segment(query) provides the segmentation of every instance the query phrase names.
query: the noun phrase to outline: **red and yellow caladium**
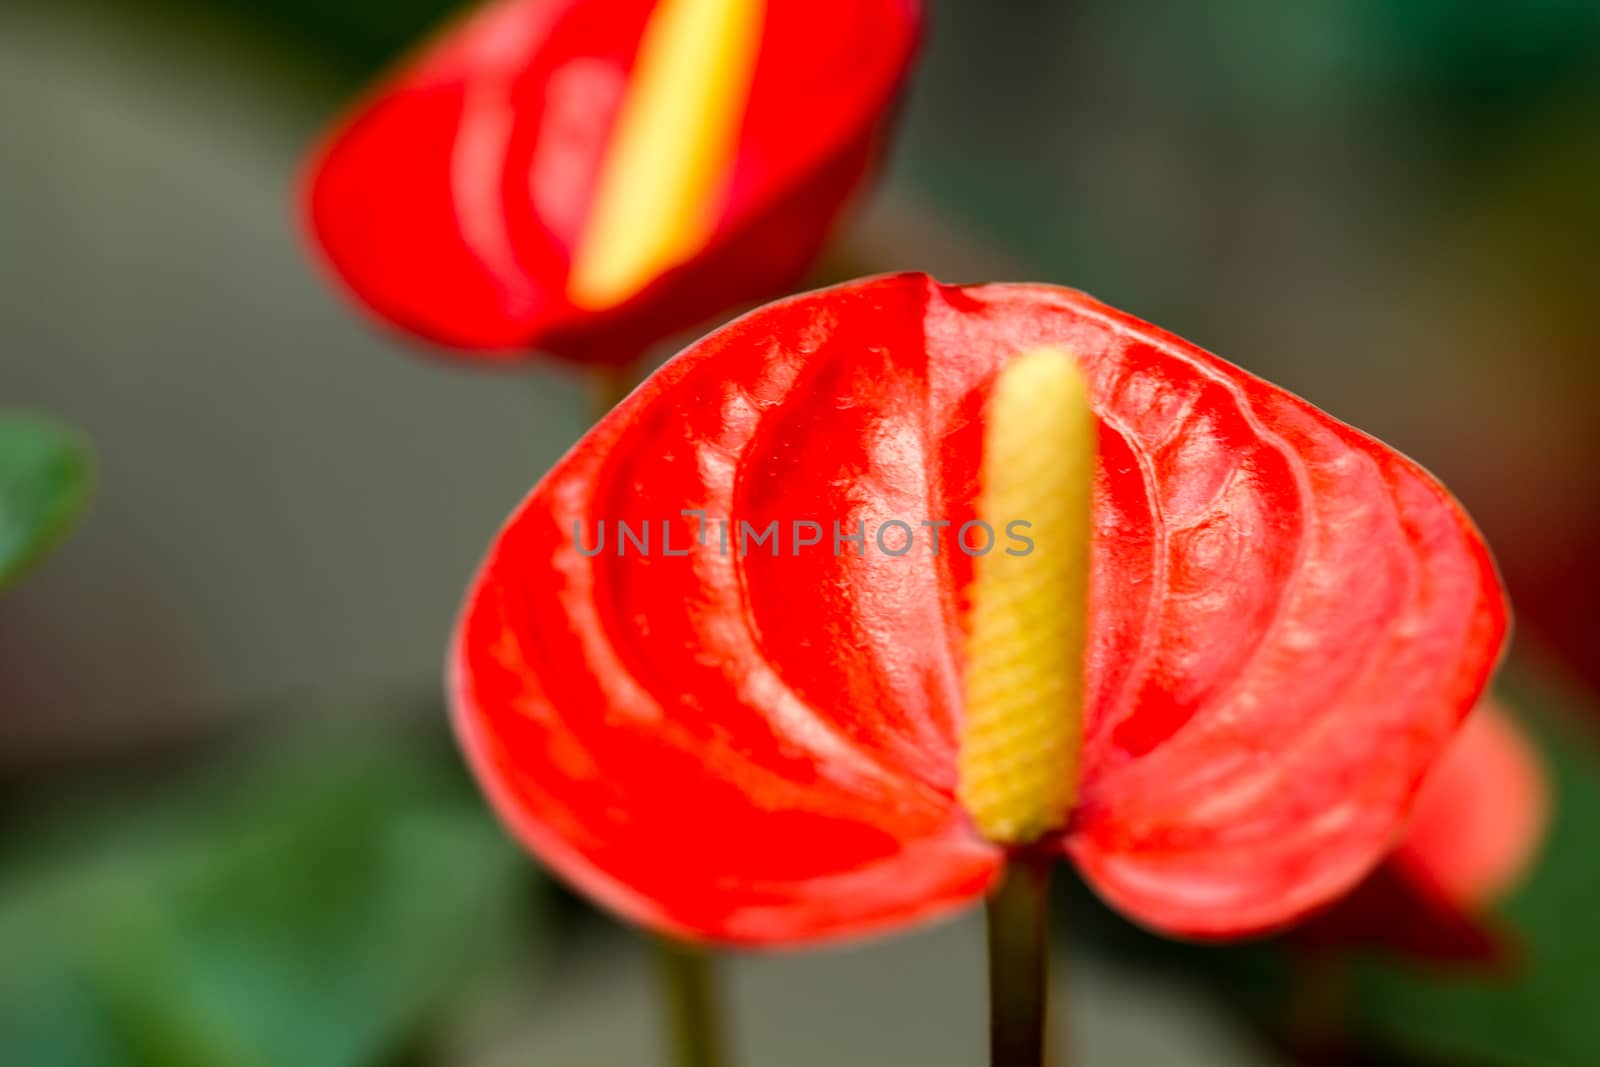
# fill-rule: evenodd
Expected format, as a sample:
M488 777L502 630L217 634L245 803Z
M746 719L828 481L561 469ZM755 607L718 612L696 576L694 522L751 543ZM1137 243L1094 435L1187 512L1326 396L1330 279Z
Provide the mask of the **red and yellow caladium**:
M830 225L880 154L890 111L910 65L920 28L916 0L498 0L464 19L378 87L333 133L311 163L305 208L316 243L347 288L381 318L432 341L490 358L514 358L536 350L587 361L626 364L659 339L734 307L790 288L816 256Z
M1035 285L944 287L919 274L862 281L768 305L704 339L668 363L587 435L535 488L499 535L469 593L450 654L455 720L472 764L504 820L555 871L626 917L666 932L734 943L783 945L902 926L979 900L1012 856L1064 855L1110 903L1150 927L1203 938L1242 935L1288 924L1360 882L1396 841L1420 783L1483 688L1504 643L1507 613L1490 555L1460 506L1426 473L1396 452L1194 346L1071 290Z

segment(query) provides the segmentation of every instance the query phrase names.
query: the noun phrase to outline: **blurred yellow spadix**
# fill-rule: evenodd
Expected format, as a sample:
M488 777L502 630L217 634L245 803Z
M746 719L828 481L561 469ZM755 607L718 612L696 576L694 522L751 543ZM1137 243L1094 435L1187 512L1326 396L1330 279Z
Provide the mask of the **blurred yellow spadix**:
M603 311L629 300L662 272L682 263L704 247L712 230L746 104L761 34L764 0L661 0L650 17L605 157L585 231L575 251L568 282L568 297L581 308Z
M975 558L965 685L965 715L960 733L958 798L981 832L997 844L1024 845L1065 824L1076 800L1081 744L1093 485L1096 466L1097 434L1086 380L1070 353L1046 347L1019 355L1002 369L988 403L977 516L1001 535L987 554ZM1002 535L1009 524L1019 522L1033 549Z

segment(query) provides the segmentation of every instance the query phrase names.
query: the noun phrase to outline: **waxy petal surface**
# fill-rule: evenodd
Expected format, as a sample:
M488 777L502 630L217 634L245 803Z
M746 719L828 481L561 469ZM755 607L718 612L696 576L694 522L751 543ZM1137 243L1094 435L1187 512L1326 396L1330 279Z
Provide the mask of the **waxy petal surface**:
M1504 963L1513 955L1514 941L1500 931L1489 909L1527 874L1542 843L1549 816L1549 783L1537 749L1512 716L1492 699L1484 699L1461 728L1447 753L1428 775L1401 843L1378 870L1334 907L1295 932L1297 942L1311 948L1372 947L1437 960Z
M597 186L634 78L641 42L662 0L499 0L471 13L384 81L339 124L311 162L306 189L307 223L324 257L349 291L380 318L427 340L489 358L521 358L533 349L582 360L625 364L651 344L740 304L792 286L813 260L832 222L873 164L920 33L920 8L911 0L751 0L759 35L748 79L733 87L736 135L698 210L713 220L703 248L616 306L594 309L569 291L570 270L595 210Z
M953 797L971 558L952 541L974 514L987 395L998 369L1021 352L1051 346L1078 354L1100 425L1079 804L1066 830L1036 847L1063 849L1109 901L1143 923L1181 934L1230 937L1285 925L1357 883L1394 843L1419 783L1477 697L1499 654L1507 619L1489 554L1459 506L1424 472L1393 451L1197 348L1070 290L1040 286L943 287L917 274L862 281L767 306L690 347L621 404L540 482L498 538L470 594L452 652L455 713L473 763L511 827L568 878L644 923L720 939L778 944L902 924L980 896L1004 856L975 833ZM713 527L702 546L690 510L735 523L726 554ZM619 522L652 529L654 552L616 542ZM781 541L739 549L739 522L758 534L776 520ZM895 556L903 535L876 536L891 519L916 529L914 551ZM592 556L601 524L614 537Z

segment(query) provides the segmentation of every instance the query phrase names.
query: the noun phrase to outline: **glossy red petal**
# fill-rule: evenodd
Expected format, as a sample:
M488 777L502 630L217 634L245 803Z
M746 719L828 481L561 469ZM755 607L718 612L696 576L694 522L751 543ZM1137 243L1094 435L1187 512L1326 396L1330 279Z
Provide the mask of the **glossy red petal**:
M1548 820L1549 798L1546 774L1535 748L1513 719L1492 700L1485 700L1465 723L1444 759L1428 774L1403 841L1379 869L1337 905L1296 932L1296 941L1310 947L1371 947L1444 961L1506 963L1513 943L1497 929L1487 910L1493 899L1510 890L1524 876L1537 853Z
M595 185L654 0L498 0L453 27L380 86L340 124L311 163L305 196L309 226L324 256L348 289L380 318L428 340L490 358L518 358L535 349L579 359L622 364L665 336L792 285L812 262L834 218L875 161L892 103L907 72L919 31L919 7L911 0L767 0L754 72L710 245L618 307L596 312L575 306L567 292L568 271L595 196Z
M792 940L906 921L981 893L999 859L967 826L953 799L969 559L950 539L973 513L987 393L999 366L1034 346L1065 345L1080 354L1102 423L1081 806L1060 842L1111 902L1150 925L1191 934L1242 934L1286 923L1350 887L1395 839L1419 781L1475 698L1498 654L1506 619L1488 553L1457 505L1414 464L1288 395L1174 338L1071 291L1039 286L948 288L908 275L862 282L769 305L680 354L599 425L540 483L499 538L470 596L454 652L457 715L475 764L511 825L570 877L644 921L740 940ZM760 544L746 556L696 544L687 508L782 535L779 556ZM574 523L590 550L601 521L654 529L656 551L587 556L574 545ZM916 552L893 556L876 537L890 518L916 526ZM834 525L846 537L864 528L867 544L833 552ZM800 522L819 524L821 547L798 546ZM948 522L937 558L925 522ZM661 545L661 520L672 520L674 550ZM741 917L758 908L759 932Z
M1138 634L1138 642L1098 648L1091 669L1127 672L1097 695L1086 741L1085 782L1065 846L1088 879L1113 903L1150 926L1189 936L1232 937L1289 923L1360 881L1396 837L1423 776L1445 748L1499 660L1507 627L1506 603L1490 556L1472 523L1442 487L1408 459L1285 393L1162 331L1078 295L1014 290L987 301L989 316L1036 316L1039 328L1086 355L1105 432L1127 446L1134 468L1110 471L1108 493L1133 499L1142 485L1147 511L1107 532L1103 562L1137 544L1149 549L1145 569L1096 568L1095 623L1103 634Z

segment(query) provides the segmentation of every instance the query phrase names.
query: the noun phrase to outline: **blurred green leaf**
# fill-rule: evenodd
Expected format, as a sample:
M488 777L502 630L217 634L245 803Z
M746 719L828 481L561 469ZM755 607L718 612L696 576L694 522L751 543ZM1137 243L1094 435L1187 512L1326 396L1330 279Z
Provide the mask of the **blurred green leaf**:
M70 823L10 858L0 897L0 1063L47 1067L337 1067L393 1062L465 992L483 981L534 933L526 921L535 880L532 865L503 837L458 769L446 742L364 735L330 743L327 739L188 785L162 800Z
M1600 58L1600 6L1589 0L1484 0L1466 5L1455 0L1361 0L1348 8L1368 55L1368 62L1382 70L1397 90L1422 93L1466 126L1480 126L1493 121L1521 122L1544 95L1571 91L1597 82L1596 60Z
M0 414L0 588L4 588L62 537L87 500L90 482L90 467L87 447L76 434L57 423L32 415Z
M306 0L258 0L241 6L250 16L269 18L280 26L311 38L364 68L377 68L418 43L419 39L436 28L457 10L467 5L461 0L349 0L336 4Z
M231 19L253 35L264 32L313 50L354 78L366 78L404 54L465 10L482 5L474 0L345 0L339 4L318 0L223 0L208 7L204 17ZM198 19L195 5L175 0L112 0L144 17L161 20L178 27L191 27Z

